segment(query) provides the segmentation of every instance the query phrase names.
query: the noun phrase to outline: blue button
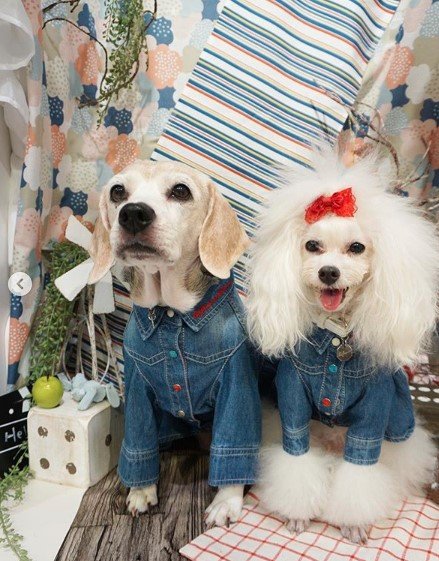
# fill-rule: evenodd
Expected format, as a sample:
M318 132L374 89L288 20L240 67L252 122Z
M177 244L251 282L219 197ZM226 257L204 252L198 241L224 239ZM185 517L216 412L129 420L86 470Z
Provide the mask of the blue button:
M171 350L170 352L169 350L169 355L171 358L175 358L179 355L178 354L175 350Z
M338 369L336 365L334 364L330 364L328 368L329 372L334 373L336 373Z

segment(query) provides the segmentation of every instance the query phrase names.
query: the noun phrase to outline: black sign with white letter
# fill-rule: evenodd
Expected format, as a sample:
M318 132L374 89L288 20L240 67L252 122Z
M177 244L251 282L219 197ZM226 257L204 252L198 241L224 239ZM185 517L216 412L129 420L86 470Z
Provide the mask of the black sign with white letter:
M6 394L0 397L0 478L10 469L13 464L20 446L27 437L27 415L31 403L29 390L26 387Z

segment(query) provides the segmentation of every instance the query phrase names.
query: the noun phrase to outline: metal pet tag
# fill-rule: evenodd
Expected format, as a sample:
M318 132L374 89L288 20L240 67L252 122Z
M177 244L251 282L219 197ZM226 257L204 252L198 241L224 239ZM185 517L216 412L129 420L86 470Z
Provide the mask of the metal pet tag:
M351 346L345 342L344 342L337 348L336 353L337 358L341 361L346 361L351 359L354 353L353 350L352 346Z
M148 318L150 321L152 325L153 328L155 325L156 314L155 309L150 309L148 312Z

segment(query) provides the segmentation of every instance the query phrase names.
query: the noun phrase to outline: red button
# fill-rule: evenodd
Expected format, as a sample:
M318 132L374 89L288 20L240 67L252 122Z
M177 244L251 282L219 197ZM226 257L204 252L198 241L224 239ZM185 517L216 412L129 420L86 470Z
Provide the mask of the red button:
M331 400L328 398L323 398L322 401L322 405L326 407L329 407L331 404Z
M182 387L181 389L181 385L177 384L174 384L173 386L173 390L177 392L181 391Z

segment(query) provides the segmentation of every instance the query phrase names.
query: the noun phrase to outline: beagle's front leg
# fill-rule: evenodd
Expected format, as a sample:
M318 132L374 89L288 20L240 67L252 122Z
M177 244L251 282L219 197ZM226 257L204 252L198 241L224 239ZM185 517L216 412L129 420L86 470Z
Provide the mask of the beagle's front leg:
M205 523L208 529L214 526L227 526L231 523L237 522L242 512L244 487L243 485L229 485L220 488L211 504L207 508L205 512Z
M143 513L149 511L150 506L154 506L158 504L157 491L157 485L154 484L146 487L135 487L131 488L126 500L127 509L131 513L133 517L137 517Z

